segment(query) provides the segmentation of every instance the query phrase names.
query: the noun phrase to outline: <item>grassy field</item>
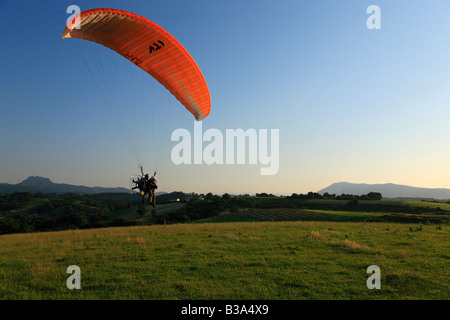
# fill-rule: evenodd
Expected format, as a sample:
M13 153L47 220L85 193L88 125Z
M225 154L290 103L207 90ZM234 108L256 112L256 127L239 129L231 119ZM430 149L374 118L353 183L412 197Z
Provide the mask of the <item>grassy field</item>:
M415 223L426 224L430 223L445 224L450 224L450 215L447 213L435 213L409 214L377 212L342 211L334 210L310 210L291 208L274 208L268 209L247 208L232 212L226 212L214 217L197 221L198 223L209 222L218 222L267 221L329 221L352 222L364 222L369 221Z
M253 222L186 224L77 230L56 232L0 235L0 299L239 299L272 299L450 299L450 286L448 271L450 252L450 233L448 225L312 221L290 222ZM70 290L66 288L67 268L72 264L81 268L81 290ZM371 265L378 265L381 269L381 290L368 290L366 268Z
M412 207L422 207L439 208L443 210L450 211L450 204L448 203L438 203L434 202L418 201L402 201L401 204L408 205Z
M226 214L230 216L229 221L232 221L231 216L239 217L237 221L240 221L239 218L246 217L250 219L253 218L253 221L347 221L351 222L362 221L369 219L380 218L382 214L362 212L344 211L320 210L310 210L287 208L261 209L249 208L251 209L244 209L234 213ZM220 221L221 217L218 216L216 221ZM214 217L209 221L214 222Z
M138 221L144 224L152 224L155 220L151 213L154 209L156 215L162 216L175 211L184 206L186 204L178 202L172 203L158 204L155 209L146 203L144 207L146 211L144 215L140 217L137 212L137 208L133 207L113 212L109 214L108 219L111 220L118 218L133 220Z

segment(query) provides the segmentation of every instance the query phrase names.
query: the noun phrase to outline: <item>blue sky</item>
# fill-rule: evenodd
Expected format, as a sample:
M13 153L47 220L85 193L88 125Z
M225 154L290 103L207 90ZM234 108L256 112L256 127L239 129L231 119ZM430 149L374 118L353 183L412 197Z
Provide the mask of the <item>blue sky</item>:
M18 1L0 0L0 42L2 50L0 65L0 182L17 183L31 175L49 177L53 182L93 186L127 186L129 176L138 173L136 161L129 151L124 138L83 61L89 60L93 49L100 57L106 49L74 39L60 39L67 17L66 8L74 3L84 10L105 7L121 9L141 15L163 27L183 44L198 64L208 84L212 102L211 114L203 122L203 129L216 128L225 133L225 129L280 129L280 163L278 175L260 176L260 165L173 165L166 155L158 173L160 188L167 191L181 190L186 192L243 193L268 192L282 194L317 191L334 182L345 181L359 183L396 183L416 186L450 188L450 151L448 147L450 106L450 1L384 1L264 0L190 1ZM166 145L163 152L168 153L176 143L170 141L171 128L186 128L192 132L193 120L176 100L172 101L157 84L150 83L152 96L138 90L149 83L138 74L134 78L135 92L120 91L141 108L144 123L155 124L155 105L146 109L148 100L163 99L174 111L160 121L167 131L160 137ZM381 30L370 30L366 28L367 6L377 4L381 10ZM157 142L145 135L141 142L144 166L149 172L153 167L153 159L146 153ZM114 99L115 89L105 92ZM107 75L94 70L96 78Z

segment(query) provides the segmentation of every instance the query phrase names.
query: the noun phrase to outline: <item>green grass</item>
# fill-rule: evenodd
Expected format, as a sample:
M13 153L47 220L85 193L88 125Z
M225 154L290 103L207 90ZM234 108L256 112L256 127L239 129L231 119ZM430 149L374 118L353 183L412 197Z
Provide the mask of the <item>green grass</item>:
M298 222L264 222L181 224L173 225L79 230L56 232L6 235L0 236L0 299L238 299L450 299L450 284L448 275L450 232L448 226L384 223L302 221ZM370 290L366 288L367 267L374 264L381 268L381 290ZM68 290L66 268L71 265L78 265L81 269L81 290Z
M337 218L341 218L342 220L349 221L354 221L354 222L367 220L368 219L374 219L379 218L384 214L367 212L345 211L323 210L311 210L309 211L328 214L337 216Z
M185 205L185 203L176 202L163 204L157 204L155 209L146 202L144 206L146 213L141 217L137 212L137 207L136 206L129 208L116 211L109 213L108 220L111 220L119 218L139 221L145 224L150 224L155 221L151 214L152 210L155 210L157 215L165 215L169 213L173 212L177 210Z
M195 223L213 223L232 222L254 222L265 221L263 220L255 217L243 216L225 214L209 218L199 220L194 222Z
M446 203L427 202L423 201L403 201L402 204L404 205L408 205L412 207L427 207L435 209L439 208L446 211L450 211L450 204Z
M368 221L389 222L420 223L424 224L429 223L446 224L450 223L450 216L442 214L420 214L416 215L408 214L395 214L371 212L347 211L308 209L308 210L292 208L282 208L260 209L253 208L251 209L241 209L231 213L227 211L216 217L201 220L198 222L223 222L256 221L329 221L352 222L364 222Z

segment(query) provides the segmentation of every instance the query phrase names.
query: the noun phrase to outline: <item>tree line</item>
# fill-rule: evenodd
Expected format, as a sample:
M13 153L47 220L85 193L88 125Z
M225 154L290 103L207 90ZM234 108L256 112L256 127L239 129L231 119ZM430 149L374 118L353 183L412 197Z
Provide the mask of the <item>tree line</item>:
M101 227L133 225L137 222L121 219L108 219L108 213L128 208L137 203L138 199L127 194L107 194L87 195L65 194L62 195L21 192L22 193L0 194L0 234L35 232L74 229L101 228Z
M341 200L382 200L382 194L378 192L370 192L364 195L344 194L338 195L334 194L330 194L327 192L323 194L324 195L314 192L309 192L306 194L300 194L294 193L286 198L293 199L318 199Z
M156 216L156 224L184 223L217 216L225 211L234 212L242 209L251 208L263 209L278 208L294 208L305 209L309 206L303 202L294 204L288 200L294 199L321 199L348 200L344 204L350 207L354 207L358 205L358 200L381 200L382 196L380 193L371 192L366 195L359 196L357 195L342 195L338 196L325 193L323 196L318 193L309 192L308 194L293 194L290 196L278 196L264 192L257 193L252 197L247 194L235 196L226 193L221 196L210 193L204 194L191 194L185 206L172 213L162 216ZM330 204L324 204L327 209Z
M187 201L185 206L176 211L163 216L158 216L156 222L158 224L185 223L216 216L225 211L228 210L233 212L242 208L258 207L259 203L253 199L246 196L237 196L233 197L226 193L221 196L208 193L205 195L199 195L195 194Z

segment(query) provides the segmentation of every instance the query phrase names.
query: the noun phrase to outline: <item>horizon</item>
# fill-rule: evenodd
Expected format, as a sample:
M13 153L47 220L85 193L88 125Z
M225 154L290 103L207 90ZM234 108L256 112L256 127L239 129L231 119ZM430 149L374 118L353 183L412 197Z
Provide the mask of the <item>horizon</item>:
M281 195L319 190L338 182L370 184L393 184L436 189L450 189L450 151L444 149L450 133L446 120L450 114L448 103L450 99L450 44L446 40L450 31L450 3L446 1L377 1L381 14L381 29L372 30L367 27L369 1L247 1L220 1L203 2L174 0L157 3L96 0L92 1L22 2L7 0L0 3L0 41L5 48L0 64L0 151L0 182L16 184L31 176L47 177L53 181L82 186L127 187L129 177L138 174L140 161L146 173L156 171L160 189L219 194L252 194L264 192ZM123 58L100 45L77 39L60 39L69 15L67 8L71 5L77 5L84 11L95 8L115 8L135 13L159 25L177 39L195 60L205 79L211 96L211 113L201 122L203 131L199 164L174 164L171 153L178 142L171 137L175 129L183 129L195 138L195 119L166 89ZM274 154L246 146L243 164L238 157L229 162L224 148L208 149L230 130L253 130L259 143L263 131L279 130L279 140L268 140L265 151L276 145L279 149L279 168L273 175L262 175L260 170L269 166L262 160ZM110 66L125 70L126 77L117 82L106 83L114 72ZM120 109L137 107L139 111L126 115L112 113L110 107ZM134 126L138 127L136 141L129 140ZM128 127L119 123L130 115ZM205 137L205 132L214 133L209 141ZM217 163L209 164L208 152ZM257 159L251 163L253 151Z
M317 193L324 193L324 190L337 185L342 184L347 184L355 186L383 186L392 185L398 187L404 187L416 189L439 190L450 190L450 188L427 188L415 186L404 185L387 182L388 183L376 183L372 184L362 183L357 183L345 181L335 182L331 184L318 190L310 190L307 192L301 193L293 192L278 194L280 193L275 193L265 192L264 190L254 193L250 193L246 192L242 193L227 192L223 193L219 193L218 195L222 195L227 194L239 196L247 194L251 196L262 193L272 194L276 196L290 196L294 194L306 194L310 192ZM106 187L99 185L94 186L78 185L74 185L69 183L63 182L56 182L51 179L47 177L37 176L30 176L17 183L6 183L0 181L0 185L4 184L8 184L12 186L20 184L28 180L33 179L47 180L53 184L59 184L72 186L77 187L97 188L108 189L118 189L122 188L127 190L131 192L130 188L123 187L119 186ZM178 192L182 192L188 194L192 193L199 194L206 194L210 192L210 191L197 192L193 191L169 190L163 190L155 192L160 194ZM377 192L377 190L373 190L370 192ZM405 196L402 196L398 196L399 199ZM424 196L420 196L423 198L429 198ZM406 196L407 197L417 197L415 196ZM442 198L442 199L438 198L441 200L446 200ZM361 192L357 193L360 194Z

